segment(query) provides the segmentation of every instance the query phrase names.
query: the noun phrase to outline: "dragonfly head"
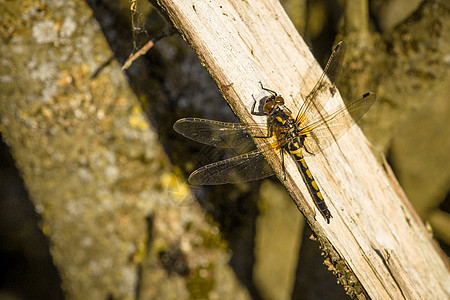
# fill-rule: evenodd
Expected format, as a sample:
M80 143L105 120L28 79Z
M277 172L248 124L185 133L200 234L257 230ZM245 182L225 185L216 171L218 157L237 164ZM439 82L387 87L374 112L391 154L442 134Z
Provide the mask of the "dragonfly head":
M265 101L264 107L264 111L266 114L270 114L277 105L284 105L284 98L278 95L273 95L271 96L266 98Z

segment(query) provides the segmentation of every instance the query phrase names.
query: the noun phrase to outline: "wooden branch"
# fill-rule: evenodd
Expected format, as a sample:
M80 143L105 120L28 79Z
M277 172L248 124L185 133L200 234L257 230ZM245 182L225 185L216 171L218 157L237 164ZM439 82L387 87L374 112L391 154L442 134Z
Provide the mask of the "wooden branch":
M401 189L396 182L391 181L384 170L372 155L367 142L359 129L355 125L346 135L339 139L339 145L334 145L306 161L324 193L325 200L333 216L330 224L322 217L313 202L293 160L286 159L286 181L282 181L316 233L330 259L328 263L350 294L365 295L354 282L359 280L367 296L376 299L446 299L450 293L450 276L446 265L439 255L422 223L408 203L402 201ZM211 1L160 0L159 2L175 25L197 53L203 64L207 68L235 113L244 123L263 123L266 119L250 115L253 96L261 93L260 83L284 96L288 106L295 112L301 104L302 97L310 91L321 74L321 70L305 43L297 32L278 1L268 0L224 0L219 3ZM274 152L267 158L281 179L281 158ZM337 92L333 101L339 104L342 100Z

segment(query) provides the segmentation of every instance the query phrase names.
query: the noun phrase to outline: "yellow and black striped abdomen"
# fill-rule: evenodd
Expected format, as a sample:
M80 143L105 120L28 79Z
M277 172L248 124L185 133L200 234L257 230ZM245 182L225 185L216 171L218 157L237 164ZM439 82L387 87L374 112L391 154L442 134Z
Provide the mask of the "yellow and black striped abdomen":
M303 156L301 145L297 141L289 144L288 150L295 159L300 169L304 179L312 197L321 213L329 224L329 219L332 217L330 212L327 207L324 200L319 188L306 163Z

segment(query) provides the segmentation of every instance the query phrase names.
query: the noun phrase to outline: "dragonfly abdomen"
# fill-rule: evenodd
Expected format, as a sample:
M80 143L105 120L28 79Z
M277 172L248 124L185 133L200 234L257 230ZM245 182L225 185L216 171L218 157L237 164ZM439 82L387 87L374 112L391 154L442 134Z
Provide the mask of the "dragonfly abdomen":
M324 200L319 188L306 163L304 159L301 146L298 142L294 142L289 144L288 150L295 159L302 173L311 195L321 213L329 224L329 219L332 217L330 212L327 207Z

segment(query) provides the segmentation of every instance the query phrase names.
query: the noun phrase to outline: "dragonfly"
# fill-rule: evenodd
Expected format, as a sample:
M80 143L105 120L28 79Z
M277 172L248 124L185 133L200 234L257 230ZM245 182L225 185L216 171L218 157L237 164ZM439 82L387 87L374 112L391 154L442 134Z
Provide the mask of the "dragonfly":
M336 90L334 83L342 67L346 46L341 40L334 48L321 76L311 91L305 98L295 118L290 110L285 104L284 98L261 84L261 88L269 94L260 100L259 110L254 108L258 102L254 97L254 102L250 112L254 115L267 117L267 124L253 124L233 123L197 118L182 118L173 125L175 131L192 140L212 146L224 148L233 148L252 143L251 136L255 139L266 139L267 143L259 149L243 154L206 165L194 171L189 177L188 182L194 185L215 185L250 181L265 178L275 174L265 158L265 153L274 150L281 151L283 174L285 170L284 161L284 153L288 153L295 161L306 185L319 211L328 223L332 217L319 188L303 156L313 155L328 147L340 137L363 116L376 100L375 93L369 92L345 105L341 105L330 111L325 108L331 96Z

